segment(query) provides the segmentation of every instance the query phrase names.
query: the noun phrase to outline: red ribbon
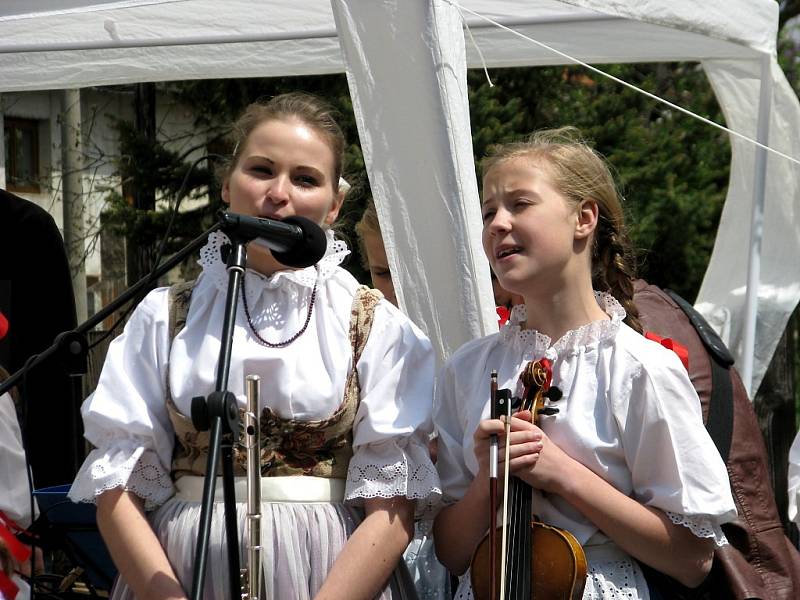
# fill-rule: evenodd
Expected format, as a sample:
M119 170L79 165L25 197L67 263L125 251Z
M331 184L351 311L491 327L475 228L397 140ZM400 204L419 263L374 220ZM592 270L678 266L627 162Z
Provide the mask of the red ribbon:
M510 316L510 311L507 307L503 306L497 306L496 311L498 318L498 326L501 327L507 322Z
M24 531L18 524L11 519L2 511L0 511L0 539L4 542L10 553L18 563L22 563L30 559L31 553L31 549L27 546L18 540L13 532L20 532ZM18 592L18 586L2 571L0 571L0 592L5 598L14 599Z
M646 331L645 336L646 338L661 344L663 346L673 351L680 359L687 371L689 370L689 354L687 348L678 342L670 338L664 338L650 331Z
M19 590L18 586L2 571L0 569L0 595L4 598L11 600L15 599Z
M553 374L552 369L552 363L549 359L545 358L541 358L539 361L544 369L546 374L546 378L542 388L543 391L547 391L550 387L552 383L552 378Z

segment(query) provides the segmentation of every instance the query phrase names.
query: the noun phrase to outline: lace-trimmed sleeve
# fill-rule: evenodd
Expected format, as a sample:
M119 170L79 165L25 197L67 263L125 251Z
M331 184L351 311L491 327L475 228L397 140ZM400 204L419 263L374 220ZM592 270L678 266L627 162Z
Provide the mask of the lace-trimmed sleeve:
M397 440L390 440L360 447L351 459L348 471L346 491L346 499L352 504L361 505L364 499L373 498L388 498L401 496L418 501L418 512L424 513L437 504L441 494L436 471L430 459L426 443L421 442L418 436L408 436Z
M349 467L345 499L358 505L366 498L403 496L417 500L419 509L436 502L441 494L438 476L428 451L428 441L432 428L431 413L434 360L432 348L427 338L397 309L384 300L377 305L371 333L357 366L361 385L361 399L354 423L353 454Z
M720 525L733 519L737 514L730 488L727 469L703 424L699 399L678 357L657 344L642 340L646 352L641 363L630 369L628 381L612 393L618 398L626 397L622 414L618 412L624 452L631 471L634 496L641 502L664 511L673 523L688 527L696 536L704 538L713 537L717 546L727 544Z
M720 526L715 519L709 516L702 515L688 516L667 511L666 514L674 524L684 526L690 529L695 536L702 538L713 538L716 547L720 547L729 543L725 535Z
M110 345L97 388L82 406L85 437L95 448L86 459L72 485L69 496L75 502L94 502L97 496L110 489L121 487L138 495L145 501L145 508L151 510L164 502L175 492L169 474L174 438L174 434L165 405L165 374L169 348L167 329L167 301L166 288L152 291L138 306L124 330Z
M135 440L123 440L111 443L102 450L96 449L89 454L76 477L69 495L74 502L85 502L94 503L97 496L106 491L120 487L135 494L145 501L144 509L148 511L157 508L174 494L174 487L168 472L162 465L154 451L145 448Z

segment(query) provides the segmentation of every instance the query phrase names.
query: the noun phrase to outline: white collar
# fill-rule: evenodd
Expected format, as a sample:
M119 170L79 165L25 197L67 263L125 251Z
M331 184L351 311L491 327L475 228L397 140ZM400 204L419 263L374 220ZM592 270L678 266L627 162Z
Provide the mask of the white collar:
M300 287L311 288L331 277L344 259L350 252L344 240L335 240L333 230L326 230L327 246L325 254L316 265L302 269L285 269L267 276L251 269L246 270L248 303L255 301L263 289L275 289L283 286L284 282L290 282ZM203 270L203 275L211 280L220 291L227 291L228 283L228 275L226 265L222 259L221 250L224 244L230 243L228 237L223 233L218 231L210 233L206 245L201 248L198 262Z
M598 343L615 336L626 315L625 310L610 293L595 291L595 297L599 305L611 318L591 322L566 333L551 346L552 341L550 337L535 330L523 329L521 325L527 320L527 311L524 303L514 306L507 322L500 330L500 341L536 357L544 356L551 359L573 353L583 347L594 343Z

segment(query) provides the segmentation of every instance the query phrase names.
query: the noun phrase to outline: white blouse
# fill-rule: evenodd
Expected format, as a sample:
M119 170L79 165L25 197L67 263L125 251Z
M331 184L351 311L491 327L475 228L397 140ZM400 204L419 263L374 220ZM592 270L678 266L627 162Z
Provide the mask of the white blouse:
M202 273L194 289L185 327L170 344L168 328L168 288L154 289L138 306L122 333L110 346L97 388L82 407L86 438L96 447L86 459L69 493L74 501L91 501L103 491L122 486L142 497L148 510L163 504L175 492L170 476L174 434L165 403L167 384L178 411L190 416L192 398L214 392L228 277L219 249L228 238L215 232L201 251ZM245 407L244 376L254 374L261 376L261 403L285 419L314 420L330 416L343 401L345 382L351 367L352 351L348 336L352 302L359 283L339 265L349 250L329 232L327 253L316 268L280 271L269 277L248 269L244 279L250 316L261 337L271 342L282 342L302 329L315 283L318 289L307 331L285 348L271 348L260 344L250 330L240 297L237 310L228 388ZM353 456L349 465L346 500L357 503L365 498L402 496L433 502L440 492L438 478L428 456L427 443L432 426L430 415L434 362L432 347L423 333L389 302L382 300L376 307L372 331L357 366L362 395L353 426Z
M438 467L445 501L454 502L463 496L479 468L473 450L473 435L480 419L489 418L489 372L498 371L498 385L520 396L522 391L518 378L527 362L545 357L553 361L553 384L563 390L563 398L555 404L561 412L541 418L541 428L558 446L618 489L646 505L661 509L675 522L688 526L698 537L714 537L717 544L727 543L719 526L737 516L725 465L703 425L699 399L677 355L635 332L622 322L626 312L609 294L597 294L599 303L612 319L593 322L570 332L552 345L548 336L519 327L526 319L525 305L515 306L508 323L497 333L466 344L448 360L437 383L434 421L439 434ZM534 490L533 509L542 521L571 531L581 544L601 544L607 541L594 524L558 495L546 495Z
M13 400L9 392L0 396L0 510L24 529L32 523L30 489L28 481L25 451L23 447L21 433Z

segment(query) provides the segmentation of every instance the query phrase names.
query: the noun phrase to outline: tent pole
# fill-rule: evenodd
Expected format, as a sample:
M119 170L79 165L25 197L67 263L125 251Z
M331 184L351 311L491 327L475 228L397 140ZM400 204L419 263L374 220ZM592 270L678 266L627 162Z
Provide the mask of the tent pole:
M756 331L757 321L761 250L763 235L763 221L767 163L767 153L764 148L755 147L755 158L753 199L745 306L745 318L743 336L741 375L751 401L757 390L752 390ZM771 55L765 54L761 61L761 77L756 140L761 144L768 145L772 98Z
M86 197L83 191L83 154L81 108L81 89L64 89L61 94L61 169L61 180L63 215L63 236L68 255L74 293L78 322L84 322L88 317L85 254L85 241Z

